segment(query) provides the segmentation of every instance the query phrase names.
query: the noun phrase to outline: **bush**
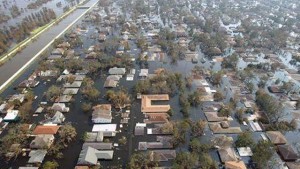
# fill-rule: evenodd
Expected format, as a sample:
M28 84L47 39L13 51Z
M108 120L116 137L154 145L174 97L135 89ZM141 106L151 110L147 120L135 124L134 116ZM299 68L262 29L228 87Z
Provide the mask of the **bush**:
M83 103L81 106L81 110L82 108L83 112L87 112L91 110L92 106L91 103L85 103L87 102Z

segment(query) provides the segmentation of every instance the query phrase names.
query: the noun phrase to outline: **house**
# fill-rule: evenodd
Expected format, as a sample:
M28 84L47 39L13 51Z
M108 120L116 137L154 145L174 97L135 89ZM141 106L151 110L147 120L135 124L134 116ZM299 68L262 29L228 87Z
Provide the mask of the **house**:
M242 131L240 127L229 127L229 124L228 123L212 122L213 123L209 123L208 125L211 130L214 134L237 134L242 133Z
M65 90L63 92L64 95L76 95L78 93L79 89L80 88L65 88Z
M139 148L139 150L156 149L168 149L173 148L173 146L171 142L172 138L173 137L165 136L157 136L157 141L155 142L139 142L138 150Z
M273 144L277 145L286 144L287 142L286 138L284 136L280 131L267 131L266 134L269 139Z
M75 81L72 83L66 83L62 86L65 88L80 88L82 83L82 81Z
M208 122L217 122L226 121L229 119L226 117L219 117L217 112L204 112L204 113L206 117Z
M237 149L240 156L243 157L252 156L253 155L252 151L250 147L238 147Z
M21 82L18 86L18 88L32 88L36 87L39 83L38 81L32 80L25 80Z
M111 150L113 147L112 143L99 143L101 142L93 143L89 143L85 142L82 147L82 149L86 149L85 148L91 147L98 150Z
M142 101L141 112L146 113L156 113L160 112L164 113L170 110L170 105L152 105L152 101L158 101L169 100L169 95L167 94L162 94L158 95L142 95Z
M63 55L64 53L64 49L62 48L58 48L54 49L51 53L51 55Z
M61 124L65 121L65 117L61 112L57 111L56 112L52 118L48 119L47 119L44 121L41 122L44 124Z
M86 136L84 140L86 142L102 142L103 140L103 132L99 131L100 132L86 132Z
M169 132L163 132L161 128L163 127L163 124L154 124L154 127L152 128L147 128L147 134L152 135L168 135L172 134L172 133L168 131Z
M93 107L92 120L93 123L111 123L112 119L111 110L111 104L101 104Z
M19 144L12 144L9 149L7 153L5 154L5 158L6 157L10 158L15 156L19 154L20 152L21 154L21 145Z
M46 154L47 154L47 151L45 150L31 150L29 154L29 158L30 157L28 161L28 163L42 163Z
M134 79L134 74L128 74L126 78L127 81L133 81Z
M51 108L52 110L56 111L65 112L69 112L70 108L69 110L69 107L66 107L65 103L54 103Z
M30 148L33 149L44 149L49 148L52 144L54 140L54 135L50 134L40 134L42 135L37 135L34 140L30 143Z
M144 135L145 131L146 124L144 123L137 123L135 127L134 135Z
M45 134L49 134L53 135L57 133L59 128L59 126L55 125L46 125L48 126L43 125L39 125L33 130L33 134L36 135Z
M106 80L110 80L119 81L122 77L122 75L110 75L108 76L107 76Z
M299 169L300 167L300 162L286 162L286 167L287 165L288 169Z
M233 149L234 148L228 147L223 147L225 148L220 148L218 151L218 153L220 157L222 163L224 163L230 161L237 161L237 158L235 153Z
M6 115L3 119L4 122L15 122L19 120L20 119L18 115L19 114L19 110L7 110L7 114Z
M291 145L278 145L277 148L278 148L278 152L283 160L286 161L297 161L295 160L299 159L299 157L295 150L293 149Z
M86 147L88 148L83 149L80 153L77 164L80 165L96 165L99 159L110 160L114 159L113 158L113 154L114 154L113 150L100 151L91 147Z
M225 169L247 169L247 168L244 162L242 161L226 161L225 164Z
M166 113L146 113L145 116L144 123L164 123L168 122L169 115Z
M187 51L186 53L185 51L185 58L187 61L191 61L193 63L198 63L198 56L196 52Z
M56 101L56 102L61 103L69 103L72 99L73 96L71 95L63 95L59 97Z
M6 114L7 113L6 109L7 103L2 103L0 106L0 113Z
M113 88L117 87L118 81L117 81L110 79L106 79L105 84L104 82L104 87L107 88Z
M258 122L250 121L249 122L249 123L253 131L259 131L257 132L263 131L263 130L259 123Z
M75 168L73 169L90 169L90 167L88 166L75 166Z
M121 68L113 67L115 68L110 68L109 70L109 74L112 75L124 75L126 73L126 69L125 68Z
M69 42L62 42L62 43L57 45L57 48L61 48L66 49L70 48L70 46L71 46Z
M39 76L44 77L55 77L59 75L59 72L55 70L47 70L45 71L40 71L38 74Z
M103 132L103 136L112 137L114 137L115 136L117 132L116 133L117 124L94 124L92 130L94 132Z
M172 160L176 158L176 151L174 150L152 150L154 151L150 151L150 161L152 161L156 160L160 162Z
M140 73L139 74L140 77L148 77L148 73L149 75L148 70L149 69L141 69Z
M9 99L8 102L13 102L15 100L19 100L21 104L22 103L23 103L25 99L25 95L23 94L16 94L12 95Z
M72 75L74 74L70 74L66 75L60 75L57 80L57 82L59 82L63 80L65 80L71 77L74 77L74 81L83 81L86 76L85 74L80 74ZM79 73L85 73L85 71L81 72Z

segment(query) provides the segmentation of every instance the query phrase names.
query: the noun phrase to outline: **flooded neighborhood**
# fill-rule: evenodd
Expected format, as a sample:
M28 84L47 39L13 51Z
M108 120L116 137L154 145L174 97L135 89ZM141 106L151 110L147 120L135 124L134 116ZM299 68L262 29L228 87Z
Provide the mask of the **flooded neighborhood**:
M0 169L300 169L300 3L296 0L97 0L0 0Z

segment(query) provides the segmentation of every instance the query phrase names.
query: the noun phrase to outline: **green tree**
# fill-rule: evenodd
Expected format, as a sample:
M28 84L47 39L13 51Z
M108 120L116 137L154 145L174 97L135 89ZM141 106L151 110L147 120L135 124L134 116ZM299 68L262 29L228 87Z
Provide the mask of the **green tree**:
M67 146L67 144L76 139L77 133L75 128L70 124L66 124L61 127L60 128L58 134L59 132L59 138L62 143L66 148Z
M235 145L238 147L252 147L254 143L254 139L253 141L252 135L250 131L244 131L243 133L239 134L236 141L235 140Z
M82 89L82 94L89 100L94 101L98 99L100 95L100 91L94 87L86 87Z
M187 152L179 152L176 157L174 161L173 168L176 169L187 169L194 168L196 166L196 162L197 162L199 157L196 154Z
M125 105L130 103L130 101L131 101L129 96L128 93L122 90L121 90L116 92L108 91L110 92L106 94L106 95L109 101L111 101L113 105L117 108L121 108L125 107Z
M222 107L218 113L218 115L223 117L227 117L231 115L232 109L229 105L224 105L226 106L222 106Z
M202 104L203 102L204 93L198 90L196 90L196 91L189 95L188 97L189 103L193 106L198 106Z
M252 151L253 151L253 155L252 158L253 162L257 165L257 168L265 168L266 163L269 161L274 154L275 151L274 151L272 143L264 141L259 141L254 147Z
M208 153L209 151L210 148L211 150L212 146L208 144L203 144L198 140L200 139L195 138L191 140L190 145L191 152L194 153L200 154L201 153Z
M231 55L227 57L226 57L222 63L222 67L227 68L231 68L235 70L237 68L237 64L239 60L238 55L235 53Z
M223 72L221 71L217 71L219 72L214 72L211 77L211 81L213 85L220 85L221 83L222 78L223 74Z
M199 155L200 167L202 169L217 169L218 167L216 161L214 161L208 153L202 153Z
M191 132L193 136L202 136L204 132L205 127L207 123L205 120L199 120L195 122L194 122L191 127Z
M256 93L256 102L259 107L264 111L267 117L269 122L274 124L277 125L280 119L287 115L284 113L282 103L277 100L263 90L258 90Z
M56 161L46 161L43 166L42 168L45 169L56 169L60 166L59 165Z
M224 99L224 96L221 91L218 90L213 96L215 101L220 101Z
M62 94L62 89L60 87L53 85L49 87L46 93L46 97L49 101L50 100L59 96L60 96L61 92Z
M127 142L127 138L124 136L123 136L119 139L119 143L122 145L125 145Z
M156 159L158 158L152 156L155 156L151 153L136 153L132 155L130 159L129 165L128 165L130 169L140 169L142 168L147 169L151 168L158 167L158 163Z

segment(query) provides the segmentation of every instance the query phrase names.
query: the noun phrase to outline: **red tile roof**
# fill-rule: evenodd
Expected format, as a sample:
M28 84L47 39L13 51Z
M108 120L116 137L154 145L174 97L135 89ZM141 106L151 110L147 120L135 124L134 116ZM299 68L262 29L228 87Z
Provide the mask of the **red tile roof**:
M59 128L59 126L44 126L40 125L38 126L34 129L33 134L37 135L40 134L56 134Z

